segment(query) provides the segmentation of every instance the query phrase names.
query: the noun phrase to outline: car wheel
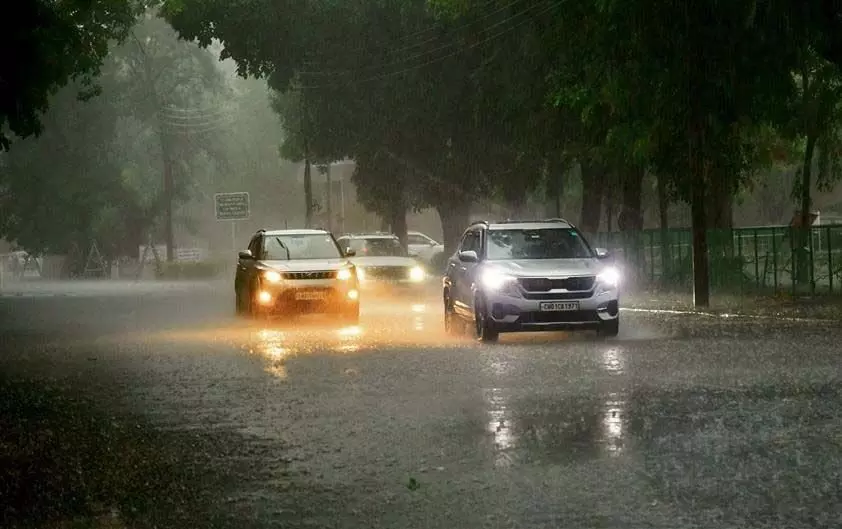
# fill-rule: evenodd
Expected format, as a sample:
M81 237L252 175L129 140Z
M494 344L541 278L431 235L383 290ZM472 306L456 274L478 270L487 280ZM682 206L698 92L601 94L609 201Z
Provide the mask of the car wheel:
M493 320L488 317L488 313L484 299L479 296L475 301L474 305L475 309L475 337L482 342L496 342L499 337L499 331L495 328Z
M360 308L358 304L357 304L352 307L344 309L341 315L341 320L343 324L350 325L358 325L360 318Z
M610 320L602 322L598 330L598 334L603 337L616 337L619 332L619 322L620 318L618 316L617 318Z
M453 310L453 303L450 298L449 293L445 293L444 298L444 327L447 334L451 336L461 336L463 328L463 323Z
M242 316L245 312L243 305L242 297L238 288L235 292L235 312L237 316Z

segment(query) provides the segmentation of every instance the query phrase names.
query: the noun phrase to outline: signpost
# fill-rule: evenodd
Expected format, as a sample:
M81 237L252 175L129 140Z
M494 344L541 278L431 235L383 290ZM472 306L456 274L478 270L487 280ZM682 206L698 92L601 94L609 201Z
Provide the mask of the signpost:
M218 193L214 194L215 214L217 221L231 221L232 250L236 252L237 247L236 242L236 221L248 219L250 214L250 201L248 192L233 192L231 193Z

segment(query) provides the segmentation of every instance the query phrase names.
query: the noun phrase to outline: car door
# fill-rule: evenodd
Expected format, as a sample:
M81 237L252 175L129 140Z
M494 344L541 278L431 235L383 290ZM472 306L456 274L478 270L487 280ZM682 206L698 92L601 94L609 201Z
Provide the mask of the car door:
M475 251L479 257L481 252L480 235L479 230L474 229L466 232L463 237L458 251L451 263L454 281L454 308L458 312L468 315L473 313L473 294L472 290L473 278L477 263L462 262L458 257L460 252L469 251Z
M262 257L262 252L263 240L261 235L255 235L250 242L248 248L254 258L252 259L239 259L238 266L238 273L241 278L239 283L243 286L251 285L255 278L257 261Z
M408 251L411 257L423 257L423 254L431 245L430 241L424 236L420 234L408 234Z

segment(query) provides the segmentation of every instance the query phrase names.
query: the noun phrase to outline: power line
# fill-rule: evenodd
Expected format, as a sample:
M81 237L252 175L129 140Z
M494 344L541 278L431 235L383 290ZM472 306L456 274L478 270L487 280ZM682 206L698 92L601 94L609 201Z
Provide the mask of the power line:
M398 71L390 72L362 79L342 82L326 83L315 85L304 85L305 88L312 89L318 89L332 87L354 85L384 79L389 77L402 75L421 68L440 62L464 52L480 46L502 36L530 21L530 17L519 22L495 34L457 50L447 54ZM540 16L559 6L561 4L554 3L532 15ZM508 18L503 22L507 22L520 15L525 13L525 11L517 15Z
M507 10L527 0L513 0L508 4L480 17L450 29L448 31L452 36L459 31L490 17ZM388 52L393 55L419 47L442 38L440 34L427 39L413 44L409 44ZM352 70L338 70L333 72L317 71L303 71L299 73L303 75L322 76L336 75L338 73L350 73ZM433 26L419 33L426 33L440 29L440 26ZM386 63L380 65L370 66L363 69L374 69L386 66L393 63ZM440 48L420 53L420 56L432 53ZM361 46L351 52L363 51L364 47ZM455 44L453 42L443 46L443 48L451 47ZM484 5L496 3L496 0L491 0ZM399 38L398 42L410 38L408 37ZM534 5L520 13L521 14L535 6ZM494 27L493 25L483 30L484 31ZM519 15L515 15L506 20L508 20ZM396 63L406 62L402 60Z

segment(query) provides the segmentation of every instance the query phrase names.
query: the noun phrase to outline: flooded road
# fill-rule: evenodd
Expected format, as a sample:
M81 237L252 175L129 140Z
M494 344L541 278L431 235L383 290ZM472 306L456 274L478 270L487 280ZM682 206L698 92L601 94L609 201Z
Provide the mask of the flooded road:
M839 356L842 327L836 322L703 317L675 314L624 311L620 337L610 340L568 333L504 335L499 344L484 345L443 335L441 307L433 289L426 297L364 299L360 326L342 327L318 316L291 321L251 322L235 318L229 284L92 284L41 286L1 298L3 369L15 375L62 381L69 387L93 392L115 414L140 414L158 429L224 435L228 448L210 456L215 461L248 469L230 482L217 504L236 518L276 527L665 527L832 527L842 523L838 493L842 471L842 405Z

